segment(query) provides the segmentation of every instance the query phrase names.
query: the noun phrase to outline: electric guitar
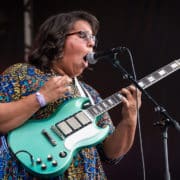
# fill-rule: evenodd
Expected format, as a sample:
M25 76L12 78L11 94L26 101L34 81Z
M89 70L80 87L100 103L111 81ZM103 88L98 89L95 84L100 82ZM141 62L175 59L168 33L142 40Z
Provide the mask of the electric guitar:
M109 110L122 102L122 96L118 91L116 93L107 98L95 105L87 107L89 102L88 98L75 98L70 100L59 106L57 110L47 119L36 120L31 119L21 126L17 128L9 133L7 138L9 146L12 152L16 157L29 172L36 176L44 177L45 178L57 176L64 173L64 172L69 166L71 162L74 155L81 149L88 146L92 146L103 141L107 137L109 130L109 126L101 128L96 125L99 117L105 112ZM174 61L163 67L137 82L144 89L150 86L165 77L176 71L180 69L180 59Z

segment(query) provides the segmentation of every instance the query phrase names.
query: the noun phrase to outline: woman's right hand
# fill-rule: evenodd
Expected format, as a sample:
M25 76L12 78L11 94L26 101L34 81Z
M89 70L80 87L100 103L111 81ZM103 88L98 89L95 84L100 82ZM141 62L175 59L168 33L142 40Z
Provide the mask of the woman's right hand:
M59 76L53 77L46 82L41 88L39 91L44 97L46 101L46 103L54 102L55 101L61 98L65 97L65 93L67 93L71 91L71 89L70 84L72 83L72 79L66 75L62 76Z

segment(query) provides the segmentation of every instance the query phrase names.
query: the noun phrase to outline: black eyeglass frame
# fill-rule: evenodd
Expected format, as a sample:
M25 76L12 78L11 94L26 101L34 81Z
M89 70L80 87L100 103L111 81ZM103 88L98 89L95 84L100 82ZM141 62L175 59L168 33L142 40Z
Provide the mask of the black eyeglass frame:
M88 41L91 40L93 40L95 45L94 47L97 47L97 39L95 35L92 35L85 31L77 31L75 32L74 32L66 34L66 36L76 35L76 33L79 37Z

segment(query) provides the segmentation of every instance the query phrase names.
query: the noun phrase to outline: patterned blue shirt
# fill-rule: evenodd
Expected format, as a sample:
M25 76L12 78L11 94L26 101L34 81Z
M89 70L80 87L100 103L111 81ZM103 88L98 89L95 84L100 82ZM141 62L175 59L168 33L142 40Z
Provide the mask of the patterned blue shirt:
M54 72L50 73L45 73L41 71L33 66L25 63L21 63L10 66L0 77L0 103L9 102L21 99L22 98L38 91L43 84L51 77L55 76ZM78 151L78 153L74 156L71 164L62 176L50 178L49 179L55 180L60 179L64 179L73 180L77 179L88 180L105 180L106 178L101 161L102 160L111 163L117 163L120 159L111 160L106 157L103 150L101 143L97 144L99 145L84 148ZM6 179L10 180L16 179L20 180L25 179L33 180L33 175L26 171L22 165L17 161L15 157L11 155L9 148L7 147L7 143L6 136L1 136L0 147L0 179ZM72 93L65 98L49 104L46 107L42 108L33 115L32 118L41 119L47 117L55 111L60 104L72 98L81 96L80 95L74 86ZM98 126L103 127L107 124L110 128L109 135L114 131L114 127L108 113L104 113L98 122ZM81 82L81 86L86 89L94 100L95 104L101 101L99 94L90 86L85 83Z

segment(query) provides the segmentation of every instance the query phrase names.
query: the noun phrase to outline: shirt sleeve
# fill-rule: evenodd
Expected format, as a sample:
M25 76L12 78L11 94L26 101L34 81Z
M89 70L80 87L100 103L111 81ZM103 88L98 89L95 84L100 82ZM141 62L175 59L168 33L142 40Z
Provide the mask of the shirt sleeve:
M15 64L6 69L1 75L0 80L0 102L9 102L13 101L18 100L35 92L43 85L46 80L47 80L46 75L43 75L41 71L36 68L35 67L25 63L18 63L16 64Z
M6 74L4 74L0 76L0 102L2 103L6 102L10 102L16 100L20 98L20 85L18 79L18 77L16 76L12 76L12 74L10 73Z

